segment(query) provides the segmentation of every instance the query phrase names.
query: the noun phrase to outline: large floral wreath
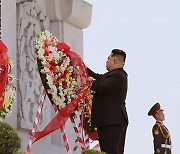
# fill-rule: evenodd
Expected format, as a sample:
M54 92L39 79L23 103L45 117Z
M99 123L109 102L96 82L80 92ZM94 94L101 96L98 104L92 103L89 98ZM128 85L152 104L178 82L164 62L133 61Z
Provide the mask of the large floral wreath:
M12 60L9 59L6 53L7 52L7 48L5 44L0 40L0 118L4 118L10 114L12 110L12 105L13 103L16 99L16 88L13 83L15 79L15 78L12 74L12 66L13 68Z
M77 97L77 95L82 88L81 85L81 81L79 73L79 67L73 64L69 57L66 55L64 51L68 50L70 48L67 46L63 46L64 49L60 49L57 47L64 44L58 44L59 41L54 37L47 31L38 34L35 41L35 49L37 53L38 57L38 64L40 69L41 77L46 88L48 93L50 96L51 103L56 106L60 109L64 107Z
M91 103L92 97L90 94L90 90L85 90L85 88L88 83L87 79L88 75L86 71L85 66L80 57L76 53L71 51L69 46L65 43L61 42L48 31L44 31L37 35L35 39L35 50L37 54L37 60L41 78L52 105L56 106L58 110L64 109L65 107L74 101L79 101L75 109L73 109L71 116L81 116L82 121L84 129L89 133L91 138L94 139L98 136L94 134L95 129L91 127L91 122L90 118L91 114ZM84 90L86 94L83 94L83 99L78 98L81 94L83 90ZM70 108L66 108L68 110Z

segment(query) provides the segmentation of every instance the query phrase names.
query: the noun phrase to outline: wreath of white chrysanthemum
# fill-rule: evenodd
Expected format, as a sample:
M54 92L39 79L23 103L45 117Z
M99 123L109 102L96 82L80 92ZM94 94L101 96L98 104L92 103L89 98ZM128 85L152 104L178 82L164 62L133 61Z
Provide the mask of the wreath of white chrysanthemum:
M52 100L55 106L56 105L60 109L64 107L77 97L78 92L81 90L81 83L79 73L78 75L79 70L78 66L71 65L71 61L69 57L62 51L58 51L57 47L56 46L59 41L56 37L55 37L48 31L44 31L37 35L35 39L35 50L37 53L37 57L40 64L39 70L41 74L45 76L46 81L45 81L48 86L47 92L52 96Z

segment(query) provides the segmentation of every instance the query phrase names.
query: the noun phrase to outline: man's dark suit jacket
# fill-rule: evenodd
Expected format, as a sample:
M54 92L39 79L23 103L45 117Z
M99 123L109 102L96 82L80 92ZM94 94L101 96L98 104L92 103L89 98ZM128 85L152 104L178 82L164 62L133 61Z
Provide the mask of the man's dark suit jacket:
M125 105L125 101L127 93L127 73L121 68L115 69L102 75L100 74L95 73L88 68L87 69L89 75L95 79L92 84L91 90L95 91L92 102L92 112L91 116L92 124L93 127L100 127L110 125L119 125L125 122L126 123L127 122L128 124L128 118Z

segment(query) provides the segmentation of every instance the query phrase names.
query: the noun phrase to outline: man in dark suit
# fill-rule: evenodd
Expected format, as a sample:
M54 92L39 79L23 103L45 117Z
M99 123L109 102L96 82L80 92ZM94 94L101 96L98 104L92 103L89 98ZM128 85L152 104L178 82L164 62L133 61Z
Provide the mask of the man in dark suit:
M104 74L99 74L95 73L88 68L86 69L91 77L88 79L92 81L92 85L91 90L95 92L93 97L92 104L92 112L91 116L92 126L97 128L100 146L101 150L109 154L124 154L124 149L126 132L128 124L128 118L126 110L125 103L127 92L127 74L123 68L125 63L126 55L124 51L117 49L113 49L107 60L106 65L108 72ZM93 81L92 77L94 78Z
M149 116L153 116L155 118L156 122L152 129L152 132L154 140L154 154L171 154L171 147L172 149L171 143L171 139L169 131L163 123L163 122L165 119L163 111L161 108L159 103L157 103L149 110L148 114Z

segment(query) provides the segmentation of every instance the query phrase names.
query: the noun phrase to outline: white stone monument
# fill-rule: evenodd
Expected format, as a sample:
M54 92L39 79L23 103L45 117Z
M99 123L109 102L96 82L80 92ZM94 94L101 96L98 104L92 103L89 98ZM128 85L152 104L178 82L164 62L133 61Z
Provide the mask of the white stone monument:
M38 105L43 89L37 68L36 55L34 51L34 36L41 31L46 29L53 33L59 40L65 42L70 46L72 50L77 52L83 58L83 29L89 26L91 19L92 5L83 0L1 0L1 38L8 48L8 54L11 59L13 59L15 66L13 72L17 79L18 79L16 84L17 88L17 101L13 105L13 111L11 115L4 120L17 128L22 140L22 150L25 151L29 141L29 134L32 129L32 125L34 121ZM32 144L32 154L67 154L60 131L59 130ZM46 96L42 113L41 119L38 125L39 131L45 127L55 114L51 105L47 97ZM66 125L66 130L71 147L74 145L75 135L74 131L70 122L68 121Z

